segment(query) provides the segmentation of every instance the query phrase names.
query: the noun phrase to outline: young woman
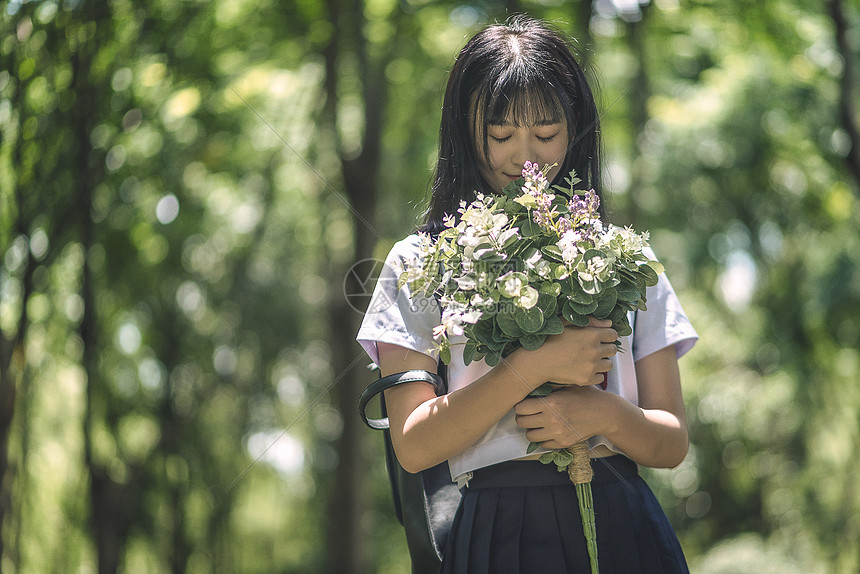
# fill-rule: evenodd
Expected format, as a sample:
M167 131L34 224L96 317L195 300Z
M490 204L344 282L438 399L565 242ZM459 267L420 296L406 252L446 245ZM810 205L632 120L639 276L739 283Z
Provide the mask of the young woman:
M547 449L561 449L587 438L595 476L593 484L600 572L687 572L681 547L661 508L637 472L637 466L675 467L684 459L689 445L677 361L698 339L664 274L647 292L648 310L630 315L635 334L622 338L623 353L616 353L617 334L607 321L592 320L587 328L568 327L532 352L520 348L492 369L481 361L464 366L461 347L452 343L452 359L447 370L448 393L437 396L432 385L421 382L403 384L385 391L392 440L400 464L411 473L445 462L464 493L444 552L443 573L513 572L589 572L589 565L575 491L566 475L526 454L530 440ZM547 174L551 182L575 170L585 186L600 192L599 119L593 96L582 70L562 36L539 21L518 17L481 31L464 46L451 72L443 104L439 154L431 200L423 232L439 230L444 214L455 214L460 200L472 201L476 190L492 194L520 175L525 161L558 165ZM438 371L431 332L441 321L437 301L412 298L407 287L397 290L397 277L404 262L418 256L417 234L394 245L357 338L385 375L412 370ZM545 398L527 398L530 392L547 380L565 386ZM596 386L607 375L607 391Z

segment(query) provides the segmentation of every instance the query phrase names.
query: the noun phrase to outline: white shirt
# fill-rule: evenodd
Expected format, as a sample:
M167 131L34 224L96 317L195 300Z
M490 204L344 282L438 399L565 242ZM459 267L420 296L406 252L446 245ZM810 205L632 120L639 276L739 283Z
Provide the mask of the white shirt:
M441 312L437 300L422 295L412 298L407 285L397 290L397 280L406 262L419 256L418 235L414 234L395 244L387 258L358 334L357 339L373 361L378 363L377 342L390 343L423 353L437 359L432 332L440 322ZM648 288L646 293L647 311L631 312L628 317L635 333L621 338L621 351L612 358L612 367L607 374L607 391L620 395L638 406L638 389L635 370L635 361L673 344L679 358L692 348L698 337L683 310L665 274L660 274L657 285ZM513 408L471 446L448 461L453 481L461 481L472 470L525 456L529 443L525 436L525 430L516 425ZM483 360L464 365L462 353L464 337L451 339L451 361L448 367L448 392L463 388L491 369ZM602 443L615 452L622 452L604 437L596 436L588 440L590 448Z

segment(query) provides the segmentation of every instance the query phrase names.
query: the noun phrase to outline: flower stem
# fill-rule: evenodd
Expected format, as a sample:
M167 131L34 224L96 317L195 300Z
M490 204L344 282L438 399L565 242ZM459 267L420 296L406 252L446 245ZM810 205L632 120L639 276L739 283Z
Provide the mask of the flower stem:
M590 561L591 574L598 574L598 563L596 533L596 525L591 484L593 473L585 442L581 441L568 449L573 455L573 460L568 467L568 474L571 480L575 485L584 534Z

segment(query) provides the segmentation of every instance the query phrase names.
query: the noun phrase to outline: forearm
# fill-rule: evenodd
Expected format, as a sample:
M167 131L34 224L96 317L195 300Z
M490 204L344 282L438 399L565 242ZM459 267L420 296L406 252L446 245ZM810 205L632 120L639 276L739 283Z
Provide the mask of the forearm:
M446 395L425 400L416 406L403 421L392 420L392 439L399 462L408 472L417 472L440 463L460 453L473 444L529 393L536 385L515 353L486 374L467 386ZM399 389L390 389L385 396L398 400L394 393Z
M436 397L429 385L421 383L406 384L390 389L386 393L392 439L398 459L405 469L416 472L444 461L460 453L473 444L518 403L537 387L547 381L570 385L590 385L602 379L601 373L611 368L610 358L616 351L614 341L618 338L615 331L595 320L595 324L585 328L566 327L562 334L549 337L539 349L530 351L520 347L486 374L468 385L443 397ZM436 361L426 355L394 345L379 343L380 365L383 375L413 369L436 369Z
M657 468L673 468L682 462L687 453L689 444L688 434L684 417L666 410L641 408L617 395L607 393L607 398L612 404L608 411L613 414L607 420L607 430L601 433L629 457L640 465Z

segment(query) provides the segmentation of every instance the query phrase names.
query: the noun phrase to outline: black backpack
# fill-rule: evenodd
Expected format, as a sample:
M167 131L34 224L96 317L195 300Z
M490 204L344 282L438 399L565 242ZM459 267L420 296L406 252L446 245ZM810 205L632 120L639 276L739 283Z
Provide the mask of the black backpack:
M369 385L360 396L359 403L360 416L369 427L383 431L386 465L397 518L404 528L411 561L413 574L439 574L442 556L454 516L462 494L451 478L448 463L444 462L415 474L409 473L402 468L395 455L391 439L383 391L399 384L420 381L434 385L437 396L447 393L445 366L440 363L440 375L421 370L409 371L380 378ZM369 419L366 412L367 404L378 394L380 399L382 419Z

